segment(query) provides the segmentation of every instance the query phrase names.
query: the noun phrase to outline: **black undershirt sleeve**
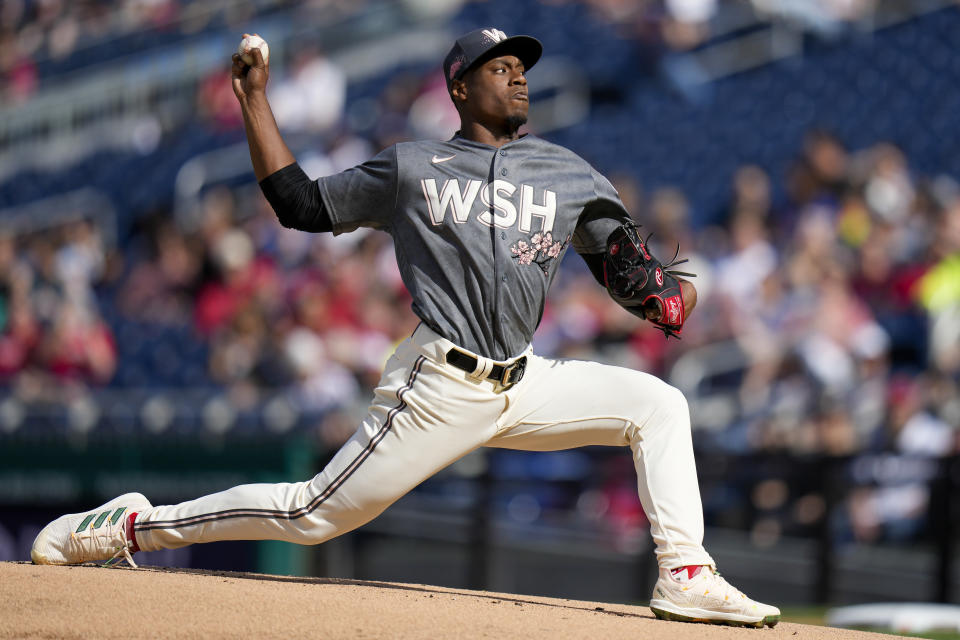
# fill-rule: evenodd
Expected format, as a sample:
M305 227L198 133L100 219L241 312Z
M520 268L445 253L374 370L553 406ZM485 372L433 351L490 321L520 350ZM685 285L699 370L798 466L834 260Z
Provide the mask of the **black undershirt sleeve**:
M322 201L317 182L310 179L296 162L277 171L260 181L259 185L264 195L274 210L280 223L285 227L312 232L331 232L333 228L332 220Z
M582 253L581 256L587 265L591 273L600 285L606 287L603 266L604 253Z

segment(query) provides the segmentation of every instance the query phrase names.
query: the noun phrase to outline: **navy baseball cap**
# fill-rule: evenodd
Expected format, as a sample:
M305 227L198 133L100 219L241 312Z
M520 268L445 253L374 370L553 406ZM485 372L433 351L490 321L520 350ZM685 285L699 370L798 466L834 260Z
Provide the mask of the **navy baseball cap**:
M477 64L501 55L515 55L523 63L525 70L529 70L541 58L543 47L539 40L530 36L520 35L509 37L501 30L491 27L472 31L458 38L444 60L443 67L448 91L454 79L459 79L469 70Z

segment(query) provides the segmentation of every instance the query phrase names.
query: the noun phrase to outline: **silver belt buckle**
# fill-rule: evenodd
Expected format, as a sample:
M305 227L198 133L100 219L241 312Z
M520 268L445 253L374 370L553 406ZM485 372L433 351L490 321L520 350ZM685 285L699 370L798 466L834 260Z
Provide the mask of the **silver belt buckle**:
M522 356L505 368L501 381L501 384L505 390L509 389L521 380L524 374L527 361L526 356Z

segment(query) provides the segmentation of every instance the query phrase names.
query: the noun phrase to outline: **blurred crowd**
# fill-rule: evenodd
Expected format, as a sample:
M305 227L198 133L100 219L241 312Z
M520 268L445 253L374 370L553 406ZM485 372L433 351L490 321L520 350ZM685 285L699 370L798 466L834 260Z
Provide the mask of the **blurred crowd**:
M779 208L771 202L771 178L758 166L744 166L736 173L722 228L708 228L684 240L682 195L671 195L673 214L663 217L653 202L651 224L665 226L664 235L696 248L710 284L688 331L686 348L732 340L744 357L736 386L737 412L732 425L709 440L717 450L851 457L846 479L854 486L846 512L848 537L863 541L908 539L928 526L929 484L939 471L934 460L960 453L960 278L960 186L950 178L918 176L897 146L882 142L854 153L827 132L812 131L783 183L788 198ZM714 362L718 375L729 374L728 360ZM787 498L785 493L770 506L775 512Z
M305 3L292 0L119 0L5 0L0 6L0 94L7 103L24 102L42 86L47 78L87 61L92 62L108 60L117 50L142 51L211 30L236 28L255 16L260 17L284 8L294 8L322 21L358 14L377 3L373 0L314 0ZM747 8L761 19L775 19L829 36L842 29L844 25L868 16L879 0L794 0L789 2L762 0L539 0L545 7L573 3L586 4L597 19L615 26L623 37L638 41L652 56L695 48L711 36L711 22L723 7ZM403 0L411 11L423 14L439 10L423 0ZM433 1L444 14L466 4L468 0Z
M71 391L82 393L87 384L106 384L111 380L116 369L118 354L110 327L105 324L98 311L95 288L102 282L107 269L105 248L98 228L90 220L77 220L53 229L21 236L0 232L0 324L4 329L0 337L0 382L12 385L20 396L26 399L69 397Z
M377 233L357 234L336 240L328 235L310 235L281 228L267 202L259 197L253 214L238 220L235 195L227 188L209 190L204 199L202 224L196 232L186 233L176 227L167 211L146 220L139 240L142 244L118 289L117 304L123 315L144 321L177 325L191 323L199 338L209 343L208 375L239 403L256 402L261 390L287 389L294 405L301 412L323 414L330 410L365 403L393 346L412 332L417 322L409 308L410 299L399 278L389 237ZM340 418L336 416L323 423L336 429ZM329 436L334 439L350 434L339 433Z
M697 429L697 400L719 392L735 407L722 430L697 430L697 445L709 451L815 454L853 457L849 531L859 539L912 534L922 525L935 466L905 462L960 453L960 187L949 179L917 176L899 149L885 142L853 153L827 132L811 131L788 176L770 176L758 166L743 166L732 179L730 200L718 217L722 224L693 229L683 193L669 188L645 195L631 178L619 176L614 181L628 209L654 235L652 245L660 256L680 246L695 270L701 299L678 343L614 305L574 255L565 260L534 343L542 355L596 359L650 371L668 378L679 360L696 358L707 381L689 390ZM322 416L317 433L333 446L353 432L353 415L364 406L388 354L416 325L387 234L362 231L338 237L282 229L263 197L241 207L236 190L216 186L203 196L201 225L191 232L179 228L169 210L147 217L124 251L108 251L92 222L79 221L26 238L0 237L0 318L5 329L0 341L0 375L27 400L53 388L47 383L109 385L119 355L111 330L97 314L98 304L113 305L123 317L157 325L192 326L198 339L209 344L208 374L237 404L255 404L261 394L283 389L298 411ZM788 197L780 207L773 202L774 181L782 178ZM352 162L343 145L368 153L371 145L354 141L331 147ZM711 355L717 344L732 346L736 357ZM325 155L312 161L332 167L337 163Z
M831 458L848 460L838 480L852 488L833 525L841 541L903 541L931 531L931 485L942 471L936 460L960 454L960 185L950 178L917 175L897 146L884 142L853 152L826 131L810 131L787 176L771 176L759 166L741 166L732 179L730 200L716 217L722 223L694 230L685 194L668 187L645 196L630 178L620 177L614 184L637 220L655 233L651 242L657 255L669 257L678 245L697 275L699 302L679 342L665 342L659 333L613 306L589 276L581 272L560 279L534 344L556 355L604 359L660 374L685 389L692 402L696 445L704 453L786 455L792 460ZM825 514L824 467L790 478L792 463L775 472L731 468L720 472L723 491L709 490L704 500L708 516L727 518L739 508L748 509L757 543L774 542L784 532L810 531ZM614 499L625 483L616 483L603 494L605 503L625 521L643 520L635 505ZM693 362L701 373L689 387L681 370ZM775 203L777 185L787 196ZM732 501L731 491L745 494Z
M255 16L263 16L272 11L297 4L291 0L216 0L211 2L195 0L4 0L0 5L0 76L3 80L3 101L18 102L28 99L43 83L47 75L68 70L73 65L94 63L111 59L118 51L135 52L215 29L236 27ZM358 1L324 0L320 4L329 15L348 15L362 10L367 3Z
M678 245L697 276L699 303L678 343L617 307L574 255L565 259L533 344L545 356L594 359L653 372L679 385L692 400L697 446L705 451L850 457L851 492L844 531L856 540L898 539L913 536L924 526L934 465L911 463L960 454L960 185L945 176L919 175L899 148L887 142L852 150L827 131L810 130L787 175L771 175L762 166L742 165L731 179L729 199L706 226L695 226L685 193L666 187L646 193L634 175L610 175L630 213L653 234L654 252L667 259ZM336 446L351 434L389 353L416 325L387 234L361 231L335 238L283 229L258 191L247 186L213 185L202 194L195 225L184 225L169 207L140 216L132 236L112 247L93 221L83 219L24 235L0 234L0 384L27 402L121 383L115 372L126 355L118 345L114 318L156 327L190 327L193 339L205 345L207 382L240 407L251 407L279 391L297 412L317 416L316 431L325 443ZM440 76L395 74L376 97L348 105L345 75L317 49L306 48L272 79L271 100L283 130L318 141L312 151L298 157L313 178L352 167L393 142L453 131L457 119ZM63 33L73 33L73 45L101 12L112 16L95 28L121 31L175 23L203 2L135 2L76 2L3 2L0 24L0 67L8 94L26 98L36 85L25 79L33 56L70 54ZM644 25L658 24L654 39L679 49L695 46L717 8L717 0L588 1L603 18L644 37ZM228 78L219 72L204 81L197 94L197 118L212 130L239 131L242 126ZM642 515L619 475L601 493L605 515L634 525ZM853 19L872 2L769 3L755 0L757 8L801 14L815 4L840 20ZM785 510L786 494L772 485L751 498L757 508L775 513ZM692 382L680 372L692 362L699 373ZM584 509L597 512L597 493L590 493Z

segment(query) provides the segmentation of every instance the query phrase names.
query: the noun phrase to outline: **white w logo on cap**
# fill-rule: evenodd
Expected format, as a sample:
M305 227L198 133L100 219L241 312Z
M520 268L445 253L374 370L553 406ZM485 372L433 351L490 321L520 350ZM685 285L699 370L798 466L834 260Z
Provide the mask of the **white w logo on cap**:
M499 42L507 38L507 35L502 31L498 29L485 29L481 32L495 42Z

